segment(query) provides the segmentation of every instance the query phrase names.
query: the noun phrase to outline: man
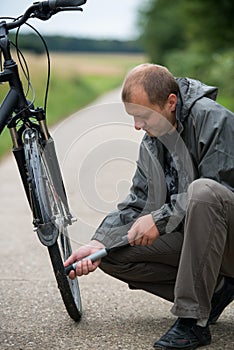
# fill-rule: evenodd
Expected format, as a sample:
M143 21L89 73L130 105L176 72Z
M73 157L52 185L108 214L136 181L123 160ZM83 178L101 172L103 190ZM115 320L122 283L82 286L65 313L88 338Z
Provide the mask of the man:
M129 195L117 208L104 219L89 244L77 250L66 262L66 266L104 247L111 247L124 242L126 233L129 245L112 251L104 258L93 263L89 259L80 261L75 271L70 272L70 278L87 274L95 270L98 266L105 272L127 283L131 289L142 289L173 302L172 312L177 318L175 324L153 345L157 349L194 349L200 346L210 344L211 340L209 325L216 322L223 310L234 298L234 136L234 115L215 101L217 89L188 78L175 78L165 67L151 64L143 64L133 69L127 76L123 85L122 96L126 111L133 116L136 130L144 129L146 133L141 144L137 168Z

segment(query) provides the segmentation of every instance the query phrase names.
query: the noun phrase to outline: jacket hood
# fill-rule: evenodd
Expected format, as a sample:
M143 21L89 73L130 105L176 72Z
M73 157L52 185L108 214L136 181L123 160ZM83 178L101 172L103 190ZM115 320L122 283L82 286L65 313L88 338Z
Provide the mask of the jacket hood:
M187 117L190 112L191 109L195 102L203 97L206 97L215 100L217 96L218 91L217 87L205 85L205 84L197 80L188 78L176 78L179 87L180 95L178 99L178 106L177 111L178 111L177 115L181 117L178 118L182 121Z

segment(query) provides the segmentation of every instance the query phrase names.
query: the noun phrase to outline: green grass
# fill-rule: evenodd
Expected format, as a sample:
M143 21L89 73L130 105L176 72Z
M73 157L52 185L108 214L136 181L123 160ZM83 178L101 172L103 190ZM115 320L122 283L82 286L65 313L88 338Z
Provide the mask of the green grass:
M234 111L234 104L233 97L229 96L225 96L221 94L219 96L218 94L217 102L219 103L228 109L232 111Z
M121 85L125 75L128 70L138 64L144 62L144 57L137 55L111 55L97 54L93 55L83 54L51 54L52 68L52 72L47 107L47 117L48 125L52 125L60 120L65 118L93 101L102 94L111 90ZM41 57L29 55L27 59L30 69L31 82L36 92L36 99L35 106L43 106L45 89L46 73L45 75L46 67L45 60ZM11 142L8 130L4 130L0 138L0 160L11 150ZM0 100L4 97L8 87L0 87ZM27 97L31 100L32 96ZM37 63L40 59L40 64Z
M119 78L106 76L92 75L93 76L79 77L75 77L67 79L63 79L61 83L60 77L55 77L52 82L50 89L49 101L48 108L48 124L50 125L80 109L84 107L93 101L99 96L104 93L120 85L121 81Z

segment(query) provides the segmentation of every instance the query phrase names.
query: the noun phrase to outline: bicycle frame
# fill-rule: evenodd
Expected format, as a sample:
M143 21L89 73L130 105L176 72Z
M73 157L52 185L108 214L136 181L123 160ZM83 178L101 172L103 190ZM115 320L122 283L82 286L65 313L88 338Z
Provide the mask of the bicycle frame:
M17 109L21 109L28 105L24 94L22 84L20 80L18 72L18 68L16 62L12 59L9 47L9 40L7 36L7 30L5 22L0 22L0 45L1 51L3 55L4 61L4 71L0 73L0 81L1 83L5 82L9 82L10 89L2 104L0 108L0 135L3 130L11 116L13 112Z
M0 74L0 83L7 82L9 83L9 90L0 107L0 134L1 134L6 125L9 129L13 145L13 151L26 194L31 209L34 210L31 199L27 173L26 171L24 150L23 133L27 128L34 128L42 135L43 141L43 150L49 166L56 192L61 200L64 206L66 214L66 220L69 225L72 223L72 216L69 209L60 169L58 162L53 140L49 134L46 122L46 118L44 110L40 107L35 110L30 108L30 102L26 100L21 81L19 76L17 63L12 59L9 47L9 40L7 34L7 30L5 22L0 22L0 47L4 60L4 69ZM48 239L47 231L41 227L37 230L40 241L47 246L54 244L57 238L57 235L51 235L51 239ZM17 129L17 124L20 119L22 121L22 125ZM34 117L35 121L30 120Z

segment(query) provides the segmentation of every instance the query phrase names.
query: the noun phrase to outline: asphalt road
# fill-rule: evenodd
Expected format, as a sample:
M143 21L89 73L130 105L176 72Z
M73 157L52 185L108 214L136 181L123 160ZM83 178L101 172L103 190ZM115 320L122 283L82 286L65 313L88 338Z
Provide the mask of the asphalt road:
M0 249L0 349L31 350L65 349L70 350L80 349L85 350L137 350L152 349L153 342L166 332L174 321L174 317L170 312L171 303L141 291L130 291L125 284L106 275L99 270L94 273L79 279L83 305L83 316L80 322L76 323L69 318L60 297L52 271L46 248L41 245L32 229L32 219L13 158L9 156L0 165L0 195L1 205L0 218L1 226ZM92 106L74 115L53 130L71 204L72 209L78 220L71 232L74 249L87 242L98 223L124 194L129 186L129 180L134 169L134 159L137 153L137 145L141 135L133 132L129 121L124 114L119 99L119 90L99 100ZM212 327L213 339L212 345L203 349L234 349L233 320L233 306L229 306L225 311L217 325ZM113 191L113 180L117 190Z

